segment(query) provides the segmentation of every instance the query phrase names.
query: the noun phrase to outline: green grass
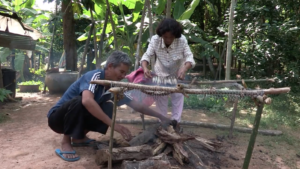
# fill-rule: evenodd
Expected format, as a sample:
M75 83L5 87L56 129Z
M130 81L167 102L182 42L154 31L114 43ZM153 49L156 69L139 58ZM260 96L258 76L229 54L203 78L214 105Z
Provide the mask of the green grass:
M269 105L265 105L264 108L260 123L260 129L277 129L281 126L286 126L292 128L298 128L300 125L300 95L293 93L288 93L290 94L285 94L270 96L272 99L272 103ZM233 102L227 102L227 98L218 98L200 95L189 95L189 98L185 98L184 103L184 108L193 109L201 109L208 110L207 115L212 114L218 114L221 116L231 116ZM255 116L256 110L256 106L254 102L251 98L246 98L239 100L238 107L239 112L236 116L236 124L242 126L248 126L253 124ZM240 114L241 110L246 113Z

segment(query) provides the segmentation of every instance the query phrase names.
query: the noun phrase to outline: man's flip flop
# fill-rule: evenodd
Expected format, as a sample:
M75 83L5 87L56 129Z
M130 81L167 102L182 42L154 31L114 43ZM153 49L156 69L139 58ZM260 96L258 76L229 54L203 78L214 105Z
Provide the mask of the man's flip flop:
M81 158L79 156L75 158L67 158L62 155L65 154L76 154L76 151L61 151L60 149L56 149L55 152L59 157L66 161L72 162L77 161Z
M71 145L74 147L90 147L94 145L94 144L91 143L97 141L93 139L89 139L85 141L80 143L73 143L72 141Z

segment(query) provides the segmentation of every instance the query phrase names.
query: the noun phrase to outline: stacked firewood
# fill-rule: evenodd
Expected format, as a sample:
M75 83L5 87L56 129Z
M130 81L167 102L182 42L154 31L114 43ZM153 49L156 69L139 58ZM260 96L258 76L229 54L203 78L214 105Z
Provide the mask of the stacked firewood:
M140 169L144 168L148 169L161 168L167 169L172 168L167 156L168 155L172 154L173 158L181 165L192 162L196 169L197 168L204 168L204 165L198 155L188 146L187 141L190 140L196 140L203 146L208 149L212 151L216 151L216 147L218 147L219 143L214 142L198 137L196 137L191 134L187 134L176 132L172 126L165 127L158 125L153 127L149 128L129 142L130 146L123 147L113 148L112 156L112 160L113 164L122 162L122 168L124 169L135 168ZM96 156L96 163L99 165L106 165L110 156L109 152L108 147L102 144L98 144L98 150Z

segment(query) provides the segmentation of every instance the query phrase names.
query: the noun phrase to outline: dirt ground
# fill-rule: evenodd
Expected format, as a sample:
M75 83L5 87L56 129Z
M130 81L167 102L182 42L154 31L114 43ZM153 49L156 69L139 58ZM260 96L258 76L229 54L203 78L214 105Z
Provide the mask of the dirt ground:
M62 160L55 154L54 150L60 146L61 135L55 133L48 127L46 115L48 111L56 102L61 97L58 95L52 95L36 93L31 94L23 93L18 93L16 97L23 97L22 101L15 103L8 103L0 105L0 113L9 117L5 122L0 123L0 153L1 169L25 169L58 168L87 169L100 168L94 163L96 150L92 148L74 148L81 158L78 162L67 162ZM242 168L245 154L251 134L235 133L233 139L227 138L228 131L217 130L205 128L183 126L185 132L191 132L207 139L211 139L222 138L222 147L216 155L216 159L212 162L217 162L217 164L210 162L209 159L202 159L208 165L207 168L221 168L238 169ZM258 135L249 168L256 169L281 169L300 168L300 158L296 157L297 150L284 144L279 144L276 146L268 146L272 141L275 136L266 136ZM182 119L190 121L198 121L224 124L224 119L217 118L213 116L209 116L201 110L184 110ZM118 109L117 118L128 119L140 119L139 113L131 113L127 107L123 106ZM135 134L141 132L143 128L139 125L125 125ZM101 140L101 135L97 133L88 133L89 137L97 140ZM121 135L115 134L118 138Z

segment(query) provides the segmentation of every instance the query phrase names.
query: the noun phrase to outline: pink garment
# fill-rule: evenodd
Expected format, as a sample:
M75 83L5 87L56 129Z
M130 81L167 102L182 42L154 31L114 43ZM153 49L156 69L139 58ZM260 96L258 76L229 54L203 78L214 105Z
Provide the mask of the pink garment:
M141 67L134 71L132 72L128 75L124 77L130 82L134 83L147 84L147 83L149 84L151 83L151 79L147 79L144 77L144 73L142 68ZM148 95L145 94L141 92L132 92L131 95L135 101L143 101L141 102L149 107L154 103L154 99Z

